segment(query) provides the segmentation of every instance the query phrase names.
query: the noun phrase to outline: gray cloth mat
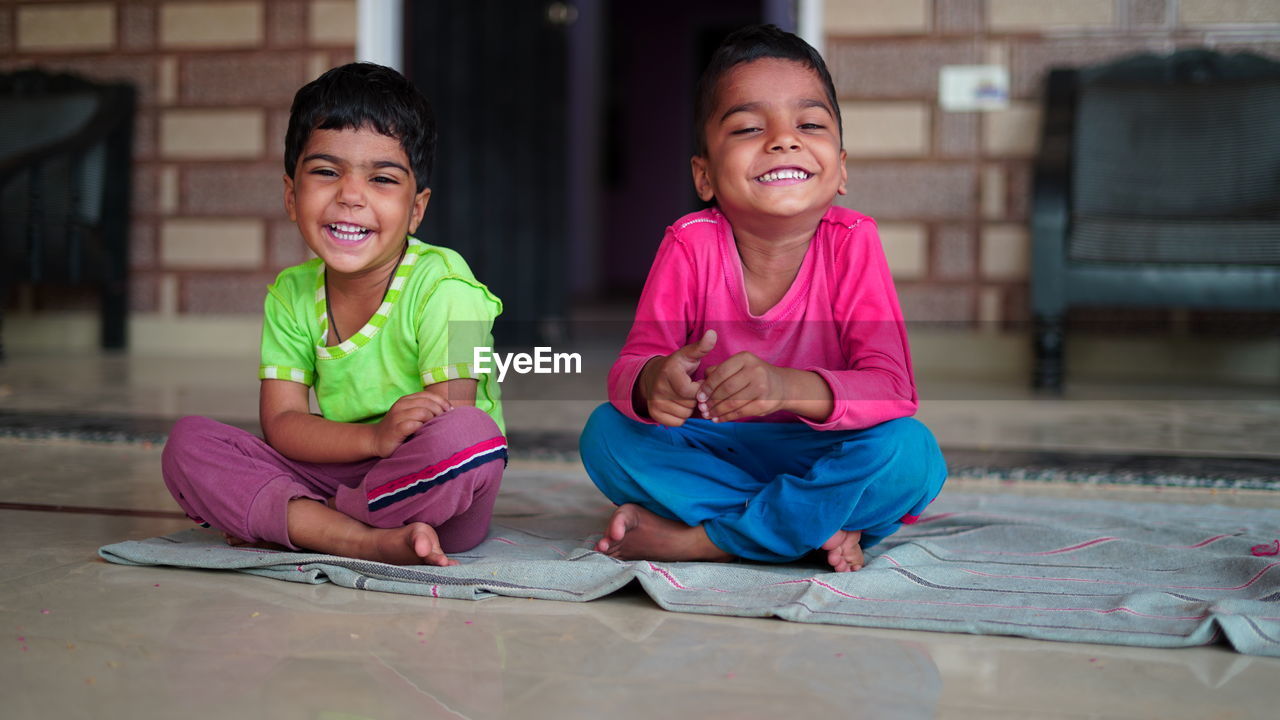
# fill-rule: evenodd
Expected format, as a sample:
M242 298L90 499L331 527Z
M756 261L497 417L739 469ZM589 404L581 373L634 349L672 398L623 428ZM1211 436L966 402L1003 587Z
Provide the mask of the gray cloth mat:
M923 519L872 549L862 572L836 574L817 561L779 565L617 561L589 549L599 536L570 536L533 525L522 529L495 524L487 540L471 552L452 555L463 563L455 567L403 567L320 554L227 547L217 532L195 529L163 537L108 545L98 551L105 560L122 564L232 570L293 582L334 584L359 589L474 600L496 595L580 602L604 597L635 580L664 610L870 627L1021 636L1038 639L1158 647L1205 645L1224 641L1241 654L1280 656L1280 556L1254 556L1252 548L1280 539L1280 511L1261 509L943 492Z

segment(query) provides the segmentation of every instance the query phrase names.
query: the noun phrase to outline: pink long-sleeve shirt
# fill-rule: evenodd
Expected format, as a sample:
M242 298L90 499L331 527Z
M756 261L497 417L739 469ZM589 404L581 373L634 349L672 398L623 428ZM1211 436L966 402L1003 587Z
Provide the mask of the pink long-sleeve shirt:
M667 229L641 295L633 326L608 379L610 401L620 412L640 422L653 422L637 415L632 400L633 388L646 362L700 339L707 329L715 330L719 339L692 378L703 380L706 368L716 365L745 350L774 365L816 372L829 384L835 407L825 422L815 422L785 411L752 420L771 422L803 421L820 430L860 429L915 413L918 401L911 367L906 329L873 219L842 207L831 207L820 220L795 280L780 302L759 316L750 314L741 261L728 220L715 207L685 216Z

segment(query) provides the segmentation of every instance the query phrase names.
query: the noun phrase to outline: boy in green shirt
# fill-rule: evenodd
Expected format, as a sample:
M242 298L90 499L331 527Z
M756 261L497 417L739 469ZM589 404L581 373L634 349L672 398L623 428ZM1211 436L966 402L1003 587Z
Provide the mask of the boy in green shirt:
M493 375L476 375L471 366L475 347L492 347L491 327L502 306L455 252L413 238L432 192L428 186L435 145L435 121L428 101L397 71L366 63L354 63L331 70L297 92L286 137L284 205L316 258L281 272L265 298L259 415L266 440L205 418L185 417L175 425L161 458L165 483L191 519L221 529L232 544L267 544L401 564L453 565L446 554L470 549L484 539L507 457L499 394ZM312 389L321 414L309 412Z

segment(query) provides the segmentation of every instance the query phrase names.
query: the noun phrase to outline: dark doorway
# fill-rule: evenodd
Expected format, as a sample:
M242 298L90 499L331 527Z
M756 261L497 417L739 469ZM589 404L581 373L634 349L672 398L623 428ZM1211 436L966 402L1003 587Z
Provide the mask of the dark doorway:
M742 25L763 21L763 3L738 0L651 0L647 2L609 2L606 57L605 124L600 205L605 222L600 234L602 244L598 296L610 298L633 298L638 296L666 226L682 215L702 207L693 189L689 160L696 149L692 122L695 88L703 67L723 37Z
M439 121L440 138L432 201L420 233L425 241L457 249L471 264L477 276L502 298L506 309L494 333L503 346L554 342L564 337L570 304L612 300L635 301L667 224L700 206L691 186L689 163L694 147L691 116L695 81L720 38L740 25L767 20L794 29L793 0L648 0L644 3L616 0L468 0L467 2L406 2L405 71L433 102Z
M495 328L495 336L502 345L529 345L554 339L565 312L565 117L568 5L537 0L467 0L463 2L406 2L405 73L431 100L437 116L439 135L432 199L419 233L424 241L456 249L468 260L477 276L504 301L504 311Z

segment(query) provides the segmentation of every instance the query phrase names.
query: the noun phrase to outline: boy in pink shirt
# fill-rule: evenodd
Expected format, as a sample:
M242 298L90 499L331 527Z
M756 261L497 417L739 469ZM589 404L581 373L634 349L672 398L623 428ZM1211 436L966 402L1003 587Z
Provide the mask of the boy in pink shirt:
M940 491L947 471L931 431L910 417L918 407L904 323L873 219L831 204L845 189L846 173L839 112L832 81L821 57L804 41L771 25L736 31L718 48L700 82L695 115L699 146L691 166L698 195L715 206L684 217L668 228L641 296L633 328L609 376L610 403L595 410L580 440L584 465L597 486L618 506L596 549L621 559L791 561L820 548L835 571L858 570L864 564L863 550L915 519Z

